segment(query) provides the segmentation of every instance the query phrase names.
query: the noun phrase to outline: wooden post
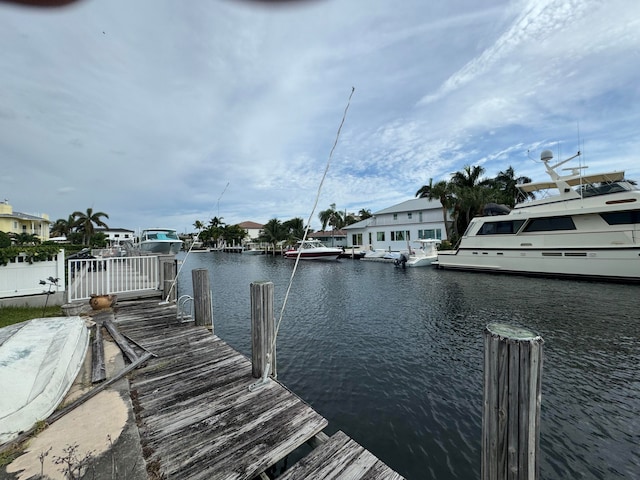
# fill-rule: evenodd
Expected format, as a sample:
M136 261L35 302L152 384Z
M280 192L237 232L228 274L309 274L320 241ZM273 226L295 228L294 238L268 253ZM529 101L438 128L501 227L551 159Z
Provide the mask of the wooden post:
M172 302L176 301L177 295L177 281L176 277L177 273L177 267L175 261L170 262L163 262L163 299L167 301ZM174 285L174 281L176 282Z
M484 389L482 455L482 480L534 480L538 478L539 468L539 439L541 392L542 354L543 339L532 331L503 324L494 323L487 326L484 332L485 355L484 360Z
M251 312L252 352L252 376L259 379L264 373L267 364L266 355L270 352L275 332L274 329L274 287L273 282L254 282L250 284ZM271 354L270 365L270 372L271 376L276 376L276 353L274 344Z
M200 326L205 326L209 328L213 331L213 315L212 298L209 281L208 269L192 269L192 279L194 299L194 309L195 325Z

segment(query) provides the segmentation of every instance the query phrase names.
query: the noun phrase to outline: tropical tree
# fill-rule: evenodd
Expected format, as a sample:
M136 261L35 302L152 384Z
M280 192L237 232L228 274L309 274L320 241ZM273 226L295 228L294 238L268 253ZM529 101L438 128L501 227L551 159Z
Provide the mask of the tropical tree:
M12 243L11 238L7 233L0 231L0 248L3 248L10 247Z
M455 200L453 214L454 217L456 234L462 234L466 229L472 218L477 214L481 213L484 204L491 200L490 189L491 182L481 177L485 170L480 166L472 166L466 165L462 170L453 174L449 183Z
M76 227L77 221L73 215L69 215L67 220L63 219L57 219L51 228L50 232L50 236L54 237L63 236L68 237L69 234L73 232L74 228Z
M518 187L519 184L527 183L531 182L531 178L524 176L516 177L513 167L509 166L505 171L500 171L496 177L492 180L497 191L499 201L496 203L503 203L512 208L518 203L528 199L535 199L535 194L532 192L522 192Z
M323 231L326 230L327 225L331 225L333 229L338 229L342 228L345 224L344 218L341 212L336 210L336 204L332 203L329 209L319 212L318 216L321 222Z
M76 227L78 230L83 232L83 243L88 244L90 239L94 232L94 224L99 227L108 228L108 226L102 219L102 217L109 219L109 216L103 212L94 212L92 208L88 208L86 212L77 211L72 214L76 222Z
M431 177L428 184L421 187L416 193L416 197L425 198L432 200L436 199L440 201L442 208L443 220L445 227L447 239L451 241L452 237L452 223L449 219L448 213L452 206L453 197L449 183L444 180L434 183Z
M259 236L259 241L271 244L273 247L274 256L276 249L277 243L287 239L289 234L287 230L283 225L277 218L273 218L266 223L263 228Z
M15 240L17 245L36 245L40 243L40 239L34 234L24 233L24 232L17 235L16 234Z
M362 220L369 218L373 216L370 209L366 209L362 208L358 213L359 218Z
M193 225L196 230L200 231L205 228L205 225L200 220L196 220Z
M295 217L282 223L282 227L287 231L288 237L287 239L293 241L302 240L304 234L305 228L303 219L299 217Z

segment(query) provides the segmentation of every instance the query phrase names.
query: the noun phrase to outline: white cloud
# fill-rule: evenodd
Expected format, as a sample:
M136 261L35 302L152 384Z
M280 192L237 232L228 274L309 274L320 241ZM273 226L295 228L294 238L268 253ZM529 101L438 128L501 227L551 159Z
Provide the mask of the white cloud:
M549 0L475 2L369 1L320 0L278 9L236 0L182 4L161 0L132 2L113 0L109 2L79 2L76 7L53 11L0 6L0 43L5 47L0 58L0 197L7 197L17 211L47 211L53 219L90 207L109 213L112 225L133 228L159 224L184 229L218 215L228 221L307 218L352 86L356 89L321 195L321 210L335 202L338 208L378 210L414 195L429 178L440 179L468 164L483 164L490 176L512 164L517 173L539 178L542 174L525 152L559 142L570 152L580 143L597 166L625 168L640 178L632 153L638 146L634 129L639 121L637 63L640 47L640 6L632 0L595 1Z

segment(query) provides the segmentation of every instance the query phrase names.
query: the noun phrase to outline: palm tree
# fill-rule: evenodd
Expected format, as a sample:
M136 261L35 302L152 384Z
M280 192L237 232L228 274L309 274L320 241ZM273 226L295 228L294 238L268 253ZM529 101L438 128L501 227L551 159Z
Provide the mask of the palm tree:
M57 219L51 228L50 232L50 236L55 237L60 236L68 236L73 230L76 226L77 222L73 215L69 215L67 220L61 219Z
M369 218L373 216L370 209L366 209L362 208L358 213L359 218L362 220Z
M513 167L509 166L505 171L500 171L493 181L497 190L498 190L501 198L501 203L504 203L512 208L518 203L528 199L535 199L535 194L532 192L523 192L518 188L518 184L528 183L531 182L531 178L524 176L516 177Z
M477 214L481 212L484 205L489 198L488 189L491 183L487 180L480 178L485 171L483 167L466 165L461 171L454 173L450 181L455 199L454 217L457 233L463 233L466 229L471 219Z
M77 228L83 232L83 242L89 245L89 241L94 232L94 224L99 227L108 228L107 224L101 220L101 217L110 218L105 212L93 212L93 208L88 208L86 212L75 211L72 215L75 219Z
M439 200L442 206L443 221L444 223L447 238L450 242L452 238L451 223L448 213L450 208L452 207L452 198L451 189L449 183L443 180L440 181L434 184L431 177L428 184L421 187L416 193L416 197L425 198L432 200L436 199Z
M201 231L205 226L200 220L196 220L193 225L196 230Z
M318 216L322 224L322 231L326 230L327 224L333 227L333 229L338 229L342 228L345 224L344 218L340 212L336 210L336 203L331 204L329 209L319 212Z
M302 240L304 233L305 229L304 225L304 221L301 217L297 217L286 221L282 224L283 228L288 232L289 239L294 240Z
M274 256L276 249L277 243L283 240L286 240L289 233L283 226L283 224L276 218L275 218L268 221L264 226L261 232L259 237L259 241L272 244L273 248Z

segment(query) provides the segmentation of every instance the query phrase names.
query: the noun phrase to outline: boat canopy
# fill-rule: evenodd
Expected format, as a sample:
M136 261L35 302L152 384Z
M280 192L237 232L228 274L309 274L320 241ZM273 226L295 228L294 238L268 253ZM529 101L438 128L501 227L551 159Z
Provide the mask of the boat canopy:
M565 177L561 177L558 181L552 181L528 183L518 185L518 188L524 192L532 192L557 188L557 182L561 181L566 183L570 186L577 186L582 184L623 181L624 177L624 171L616 171L607 173L590 175L577 175Z

